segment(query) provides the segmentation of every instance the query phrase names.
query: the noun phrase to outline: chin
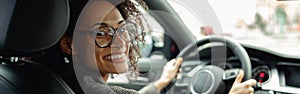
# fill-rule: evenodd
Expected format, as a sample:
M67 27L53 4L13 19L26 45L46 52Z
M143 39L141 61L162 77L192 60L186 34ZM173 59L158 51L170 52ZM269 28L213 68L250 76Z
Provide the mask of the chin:
M113 64L114 70L114 72L119 74L122 73L127 72L129 68L128 62L129 64L127 57L124 61L120 62L116 62L114 61L110 63Z
M127 70L125 71L118 71L113 74L121 74L127 72Z
M114 73L119 74L124 73L128 71L128 65L119 65L121 66L115 65L114 72Z
M121 74L127 72L128 70L128 68L124 68L126 69L116 69L110 73L118 74Z

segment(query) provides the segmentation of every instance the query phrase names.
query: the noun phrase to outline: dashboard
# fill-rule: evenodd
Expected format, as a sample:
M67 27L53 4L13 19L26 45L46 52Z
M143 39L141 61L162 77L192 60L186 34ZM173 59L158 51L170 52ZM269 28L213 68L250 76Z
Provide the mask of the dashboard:
M300 93L300 58L298 57L281 54L270 50L258 47L247 45L242 45L245 49L250 57L252 68L252 78L256 80L261 86L261 90L258 90L254 93L259 94L291 94ZM199 51L199 60L192 60L184 61L182 65L183 71L181 78L176 84L178 87L182 87L181 89L177 87L176 92L185 92L179 90L184 90L183 86L188 85L189 80L194 74L198 70L203 66L212 64L217 65L225 69L237 68L241 68L240 62L236 56L232 53L229 48L225 47L226 54L221 56L213 57L214 52L219 52L220 50L224 50L224 46L220 45L215 45ZM212 58L222 58L219 60L212 60Z

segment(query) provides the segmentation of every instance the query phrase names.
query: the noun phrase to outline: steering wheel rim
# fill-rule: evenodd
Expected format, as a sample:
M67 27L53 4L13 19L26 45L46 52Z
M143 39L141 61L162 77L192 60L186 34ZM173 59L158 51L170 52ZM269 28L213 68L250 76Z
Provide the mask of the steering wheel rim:
M239 43L234 40L233 40L230 38L222 36L212 35L214 36L207 36L202 39L199 40L195 43L191 43L184 48L177 56L177 58L179 57L183 57L184 55L193 51L195 50L190 48L192 48L196 46L198 47L205 44L212 42L220 42L225 43L226 47L227 45L239 59L240 60L242 65L242 69L244 70L244 79L242 80L246 80L251 79L251 72L252 72L250 60L249 56L246 51Z
M250 79L251 79L251 72L252 72L250 60L249 56L246 51L239 43L234 40L231 39L227 37L214 35L212 36L207 36L197 41L195 42L197 43L191 43L184 48L177 56L177 58L185 56L187 54L193 52L191 51L195 51L195 49L191 49L195 47L200 47L202 45L207 44L212 42L216 42L223 43L232 50L234 54L238 57L241 63L242 67L242 68L244 71L244 77L243 81ZM176 79L174 79L168 86L163 89L164 93L165 92L171 88L176 83Z

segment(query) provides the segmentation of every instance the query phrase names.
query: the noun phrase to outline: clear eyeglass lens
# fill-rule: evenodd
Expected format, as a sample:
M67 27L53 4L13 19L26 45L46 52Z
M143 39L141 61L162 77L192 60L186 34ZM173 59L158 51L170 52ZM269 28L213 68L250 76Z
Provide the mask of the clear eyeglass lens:
M109 45L112 41L115 33L114 30L117 30L118 34L125 42L129 42L138 35L139 35L139 33L137 29L137 26L133 23L128 23L121 25L119 28L115 29L112 27L107 26L101 27L96 31L96 35L95 39L98 45L102 47Z
M98 45L101 46L106 46L107 45L112 41L114 33L114 29L110 27L100 27L99 30L96 31L96 38L95 39Z

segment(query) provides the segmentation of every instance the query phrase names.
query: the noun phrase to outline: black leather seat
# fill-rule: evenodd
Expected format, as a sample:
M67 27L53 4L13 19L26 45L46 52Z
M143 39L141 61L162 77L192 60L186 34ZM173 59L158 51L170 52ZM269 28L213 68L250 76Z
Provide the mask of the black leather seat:
M62 36L66 30L69 22L69 6L67 0L0 0L0 67L0 94L75 94L65 83L61 78L51 72L36 62L21 59L21 57L29 56L40 52L52 46L57 43Z

